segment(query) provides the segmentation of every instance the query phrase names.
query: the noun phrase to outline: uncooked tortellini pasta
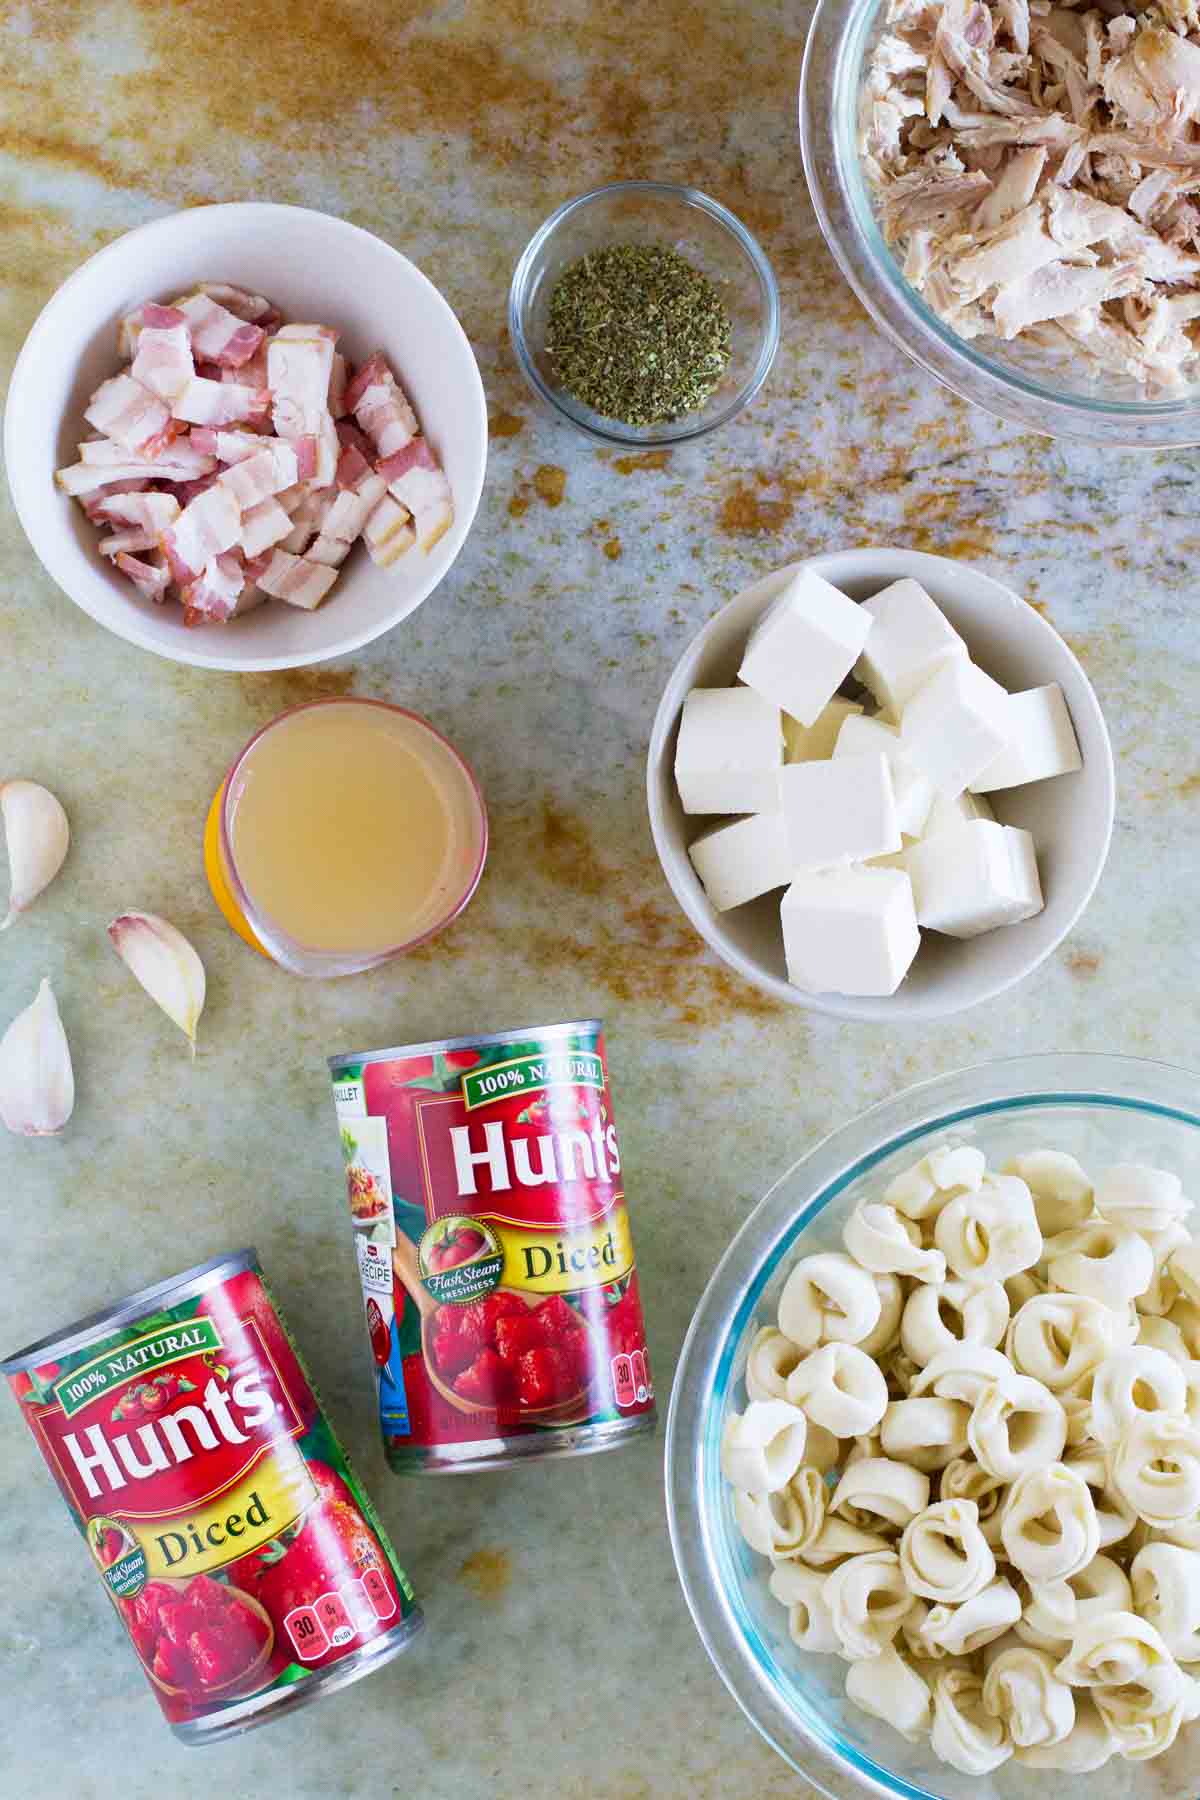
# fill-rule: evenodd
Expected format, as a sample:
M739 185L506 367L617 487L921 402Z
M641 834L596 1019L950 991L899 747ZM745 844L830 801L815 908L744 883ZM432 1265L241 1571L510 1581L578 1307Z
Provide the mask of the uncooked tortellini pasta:
M843 1247L803 1256L786 1274L775 1317L755 1331L745 1356L745 1410L727 1413L720 1452L735 1528L767 1565L769 1594L786 1610L788 1637L799 1652L843 1658L847 1699L970 1777L1004 1765L1085 1775L1115 1758L1139 1763L1169 1751L1200 1715L1200 1250L1187 1228L1191 1202L1174 1173L1125 1162L1091 1173L1068 1151L1031 1146L993 1173L974 1144L942 1145L858 1200L843 1229Z

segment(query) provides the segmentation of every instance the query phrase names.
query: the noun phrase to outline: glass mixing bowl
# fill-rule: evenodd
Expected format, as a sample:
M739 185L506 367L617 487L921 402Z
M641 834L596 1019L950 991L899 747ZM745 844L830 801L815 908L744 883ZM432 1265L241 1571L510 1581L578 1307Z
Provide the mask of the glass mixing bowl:
M766 379L778 347L780 314L778 288L771 266L755 239L727 208L695 188L650 181L629 181L598 188L561 206L538 228L522 255L512 278L508 308L509 333L521 369L532 389L562 417L595 441L644 451L675 446L699 438L732 420L755 396ZM561 271L578 258L615 243L666 244L707 275L725 303L732 325L730 361L722 378L701 409L646 427L631 426L591 410L560 385L545 347L551 297Z
M1200 1078L1162 1064L1111 1056L1055 1054L999 1062L927 1082L877 1106L812 1149L771 1188L732 1241L699 1304L682 1351L673 1387L666 1448L667 1508L676 1564L693 1619L715 1667L753 1724L787 1761L831 1800L860 1800L864 1794L904 1800L1024 1800L1047 1777L1066 1800L1194 1800L1199 1728L1185 1728L1167 1756L1142 1764L1114 1759L1090 1776L1048 1775L1010 1762L991 1775L966 1777L934 1758L927 1739L915 1746L846 1701L842 1660L803 1653L788 1639L786 1610L767 1592L768 1563L745 1544L732 1517L731 1491L720 1474L720 1440L726 1415L745 1406L743 1368L757 1326L773 1321L784 1278L799 1254L841 1247L841 1227L854 1205L947 1136L980 1145L993 1163L1035 1146L1067 1149L1092 1168L1120 1160L1144 1161L1176 1171L1191 1192L1200 1188Z
M807 181L821 228L841 270L876 323L917 363L960 396L1005 419L1042 433L1110 447L1182 447L1200 443L1200 392L1170 400L1148 400L1131 387L1122 393L1116 376L1097 371L1087 358L1066 356L1052 365L1020 343L967 342L940 320L905 279L876 222L874 202L864 176L857 144L858 107L864 64L884 18L884 0L819 0L806 44L800 92L801 145Z

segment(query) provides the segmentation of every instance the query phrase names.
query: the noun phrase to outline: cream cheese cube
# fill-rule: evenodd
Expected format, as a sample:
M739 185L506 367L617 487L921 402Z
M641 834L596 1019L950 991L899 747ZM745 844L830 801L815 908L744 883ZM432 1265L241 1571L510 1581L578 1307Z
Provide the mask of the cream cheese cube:
M1067 704L1060 685L1056 683L1008 696L1007 711L1009 734L1007 746L970 785L973 793L987 793L1056 777L1082 768L1082 758Z
M716 911L730 910L790 882L794 869L781 813L759 814L717 827L698 838L689 848L689 857Z
M742 813L779 810L778 773L782 766L783 742L779 709L747 687L692 690L685 699L679 728L674 769L680 799L685 813Z
M864 647L873 622L864 609L811 570L801 570L766 611L749 638L739 675L744 683L806 726L812 726L839 689Z
M995 814L987 798L965 791L949 800L935 795L922 837L928 838L947 828L976 819L995 821Z
M911 847L908 860L919 925L962 940L1033 916L1044 908L1033 839L1027 831L984 820L973 820L954 826Z
M943 798L953 799L970 785L1008 744L1008 693L981 669L960 657L946 662L918 691L902 710L900 724L903 746Z
M883 868L855 868L798 875L782 898L781 909L789 981L806 992L882 997L895 992L915 958L920 940L910 880L904 872Z
M862 603L874 621L868 642L854 672L882 706L898 714L924 683L949 659L967 659L966 645L925 589L914 579L904 577Z
M878 752L865 755L840 757L829 761L785 765L778 780L793 871L811 871L866 861L870 857L898 852L902 846L889 763L886 756Z
M877 718L851 717L842 725L833 754L835 759L848 755L880 753L886 756L892 779L899 830L906 837L919 838L925 828L934 797L933 786L904 749L898 729Z
M807 761L827 760L833 756L839 732L846 719L864 714L864 705L835 695L811 726L805 726L784 711L782 722L784 737L784 759L787 763Z

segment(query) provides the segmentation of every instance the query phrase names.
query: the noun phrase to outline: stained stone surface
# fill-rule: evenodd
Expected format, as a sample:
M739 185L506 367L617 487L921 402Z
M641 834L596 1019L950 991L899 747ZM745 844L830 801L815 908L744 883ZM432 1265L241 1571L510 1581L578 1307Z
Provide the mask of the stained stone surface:
M431 0L431 4L40 1L0 5L0 354L6 372L42 303L81 260L122 231L170 209L254 197L338 212L402 247L449 296L477 349L493 421L489 478L476 526L452 574L411 620L349 662L245 679L170 665L106 635L47 580L0 497L0 774L45 779L67 804L75 840L61 879L0 944L0 1017L6 1022L51 974L74 1050L79 1105L61 1140L0 1142L3 1350L222 1249L255 1242L428 1610L423 1641L387 1671L267 1731L195 1753L171 1740L12 1403L0 1404L0 1793L8 1800L191 1800L207 1794L522 1799L570 1790L594 1800L776 1800L813 1793L749 1728L708 1664L673 1576L662 1502L661 1439L620 1454L432 1484L389 1476L374 1443L360 1308L323 1059L329 1051L595 1013L605 1017L654 1361L663 1398L693 1305L730 1234L775 1176L821 1134L916 1079L1015 1052L1091 1047L1198 1064L1195 870L1200 797L1200 684L1191 587L1200 537L1196 455L1103 455L1017 433L944 394L874 331L825 253L803 185L794 122L806 9L760 0L662 0L632 9L582 0ZM988 1008L919 1030L842 1024L771 1002L716 963L687 926L656 867L643 805L644 753L660 688L692 633L741 585L797 555L866 543L907 545L969 560L1021 590L1072 643L1097 686L1119 758L1119 815L1110 865L1084 921L1036 978ZM339 985L302 984L260 960L229 933L209 902L198 859L201 822L222 768L253 729L297 699L345 692L391 698L428 713L474 759L490 804L494 848L477 900L445 937L392 967ZM693 181L730 205L760 238L782 283L784 346L763 394L725 433L665 457L593 449L535 407L515 367L503 323L507 280L526 238L554 204L600 182L629 175ZM102 928L131 905L164 912L195 940L210 974L197 1061L116 960Z

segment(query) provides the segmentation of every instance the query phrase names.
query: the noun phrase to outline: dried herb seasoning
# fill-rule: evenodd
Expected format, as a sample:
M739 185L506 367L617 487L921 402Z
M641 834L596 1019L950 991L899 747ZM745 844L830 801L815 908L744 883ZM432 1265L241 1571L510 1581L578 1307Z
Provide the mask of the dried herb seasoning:
M546 347L559 383L579 401L603 415L632 426L645 427L668 422L700 408L714 391L730 361L731 318L710 279L669 246L625 243L608 246L583 256L561 273L551 297Z

